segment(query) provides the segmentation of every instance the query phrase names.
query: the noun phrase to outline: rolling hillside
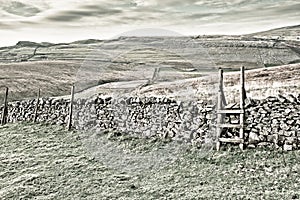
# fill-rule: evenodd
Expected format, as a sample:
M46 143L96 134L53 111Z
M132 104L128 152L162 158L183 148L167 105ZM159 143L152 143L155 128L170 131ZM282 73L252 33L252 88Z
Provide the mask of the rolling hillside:
M76 82L80 90L107 83L113 82L139 80L150 80L156 68L162 69L158 74L161 79L155 83L199 77L208 72L216 72L219 67L229 71L238 70L240 66L244 65L246 69L269 68L273 66L285 66L287 71L295 80L299 79L298 74L289 70L289 64L299 62L299 41L296 37L292 40L268 38L262 38L267 35L299 35L299 26L278 29L249 35L237 36L208 36L186 37L121 37L117 39L103 41L99 40L88 40L56 44L46 43L20 42L14 46L0 48L0 102L3 102L4 85L10 88L10 101L25 98L32 98L36 96L37 90L41 88L43 96L57 96L69 94L71 84ZM276 76L276 79L266 79L266 81L285 81L286 77ZM252 76L248 81L254 81L260 77Z
M261 38L271 38L280 37L277 39L286 40L295 40L299 42L300 40L300 25L294 25L296 26L291 26L279 28L274 29L266 31L250 34L247 36L251 36Z

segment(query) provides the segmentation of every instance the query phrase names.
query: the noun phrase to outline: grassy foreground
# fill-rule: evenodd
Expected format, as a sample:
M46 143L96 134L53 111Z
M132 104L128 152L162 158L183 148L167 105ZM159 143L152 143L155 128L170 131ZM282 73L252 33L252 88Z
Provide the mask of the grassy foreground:
M176 153L176 157L170 162L166 162L158 168L140 170L128 170L113 166L104 160L98 159L89 151L84 138L78 131L66 132L63 127L27 124L11 124L0 127L0 199L143 199L300 199L300 156L299 151L289 152L280 152L265 150L247 150L243 152L233 148L219 152L199 150L188 148L182 149ZM104 143L109 142L117 149L122 150L122 159L127 162L134 157L126 157L127 153L142 158L147 156L149 152L157 152L161 149L172 148L172 143L149 139L145 140L120 136L107 137L106 135L97 137ZM115 151L105 151L107 157L116 158L111 153Z

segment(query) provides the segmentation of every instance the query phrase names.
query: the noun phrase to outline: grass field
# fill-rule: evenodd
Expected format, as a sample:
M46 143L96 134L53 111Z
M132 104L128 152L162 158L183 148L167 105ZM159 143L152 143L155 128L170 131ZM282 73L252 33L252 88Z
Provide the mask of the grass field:
M98 144L111 144L101 148L109 160L98 157L91 152L91 144L87 139L88 133L84 134L75 131L67 132L62 126L25 124L11 124L0 127L0 199L134 199L300 199L300 193L300 156L299 151L287 152L272 151L267 149L247 150L242 152L234 147L228 147L220 152L205 150L194 149L185 145L185 149L179 144L160 140L135 138L124 135L102 134L90 134L97 138ZM141 165L141 170L131 170L132 163L141 163L145 159L144 165ZM145 163L149 165L159 159L163 161L158 167L145 167ZM128 163L128 168L115 165L115 163ZM156 160L149 161L149 155L157 154ZM117 149L121 156L116 156L114 150L108 151L109 148ZM169 156L171 160L162 159ZM176 149L176 154L171 153ZM119 158L118 162L113 159Z
M59 96L69 94L70 88L75 79L76 75L76 70L80 67L80 63L73 62L55 61L43 61L39 62L12 63L8 64L0 63L1 72L0 73L0 103L3 104L4 92L4 86L9 87L9 101L17 100L21 100L25 98L36 98L38 89L41 89L41 94L43 97L50 96Z

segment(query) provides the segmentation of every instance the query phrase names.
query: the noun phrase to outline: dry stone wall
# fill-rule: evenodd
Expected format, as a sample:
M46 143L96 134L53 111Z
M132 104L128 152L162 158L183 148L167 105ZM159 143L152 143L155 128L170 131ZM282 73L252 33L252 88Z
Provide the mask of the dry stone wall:
M269 97L265 99L261 100L254 100L248 101L246 117L246 131L248 140L247 140L250 147L261 146L273 146L276 148L282 148L286 150L299 149L300 145L300 95L296 96L290 95L284 96L280 95L277 97Z
M98 96L88 99L77 99L74 103L73 125L75 129L86 131L98 131L109 130L147 137L157 136L171 138L175 140L188 142L198 146L205 144L212 144L215 139L215 106L202 101L178 101L164 97L129 97L117 98ZM290 95L284 97L280 95L277 97L269 97L262 100L246 99L246 106L245 135L245 143L247 147L251 148L267 146L287 150L300 149L300 95L296 96ZM37 121L52 124L66 125L68 121L69 105L69 100L62 99L40 98ZM36 104L36 100L28 100L8 103L8 115L7 119L8 123L23 121L33 121ZM238 137L238 130L232 129L224 129L222 133L223 137ZM238 123L238 117L229 115L224 117L226 122L234 123Z
M98 96L94 98L86 100L78 100L74 106L75 114L74 116L75 120L74 125L76 129L102 131L100 130L110 129L135 135L142 135L146 137L156 136L165 137L163 138L169 137L175 140L178 140L197 143L199 145L211 141L213 136L213 127L215 119L213 114L214 106L203 102L191 101L186 102L175 101L175 99L154 97L125 97L114 99L110 97L104 98Z
M42 122L52 124L65 125L68 120L69 106L70 100L61 99L45 98L40 98L37 115L37 122ZM38 100L34 99L30 100L19 101L8 103L8 109L7 122L10 123L26 121L30 122L34 120L36 104ZM0 112L2 117L3 105Z

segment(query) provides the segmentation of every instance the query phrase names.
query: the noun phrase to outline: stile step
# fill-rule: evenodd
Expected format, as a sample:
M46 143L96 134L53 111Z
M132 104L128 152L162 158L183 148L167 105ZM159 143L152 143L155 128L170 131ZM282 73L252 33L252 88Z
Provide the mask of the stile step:
M217 127L224 128L242 128L243 126L239 124L218 124Z
M220 143L221 142L230 143L244 143L244 140L239 138L219 138Z
M230 109L226 110L219 110L218 109L217 114L244 114L244 110L237 110L233 109Z

